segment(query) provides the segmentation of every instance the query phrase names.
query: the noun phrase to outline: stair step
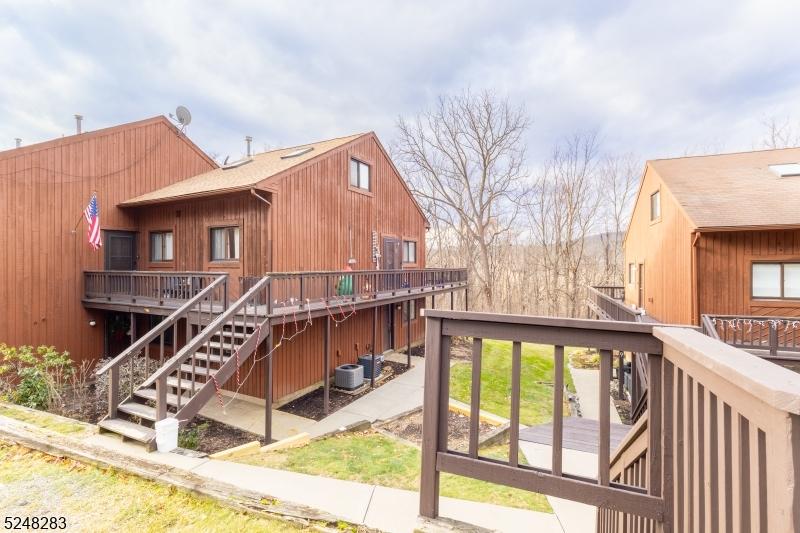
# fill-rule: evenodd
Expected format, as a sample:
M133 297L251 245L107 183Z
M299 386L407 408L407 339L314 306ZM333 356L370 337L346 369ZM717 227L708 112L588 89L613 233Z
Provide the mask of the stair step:
M211 350L222 351L222 350L231 352L238 348L241 344L234 343L232 347L230 342L221 343L214 341L211 341L203 344L201 348L207 347L211 349Z
M191 380L185 378L180 380L180 388L183 390L187 390L191 389ZM166 381L169 387L178 388L178 383L179 381L177 377L173 377L169 376Z
M153 388L146 388L140 389L133 393L138 397L153 401L156 401L157 397L157 391ZM169 393L166 396L166 400L168 405L177 407L178 403L178 395ZM181 395L181 406L184 406L192 397L188 395ZM191 388L191 382L183 379L182 381L189 384Z
M239 339L243 339L247 338L250 334L250 332L246 333L244 332L227 330L223 330L219 332L218 331L217 335L222 337L231 338L231 337Z
M196 352L193 357L199 361L203 361L207 363L211 362L221 364L225 362L231 358L231 356L224 356L217 354L209 354L202 352Z
M144 443L148 443L155 438L155 430L147 427L142 426L126 420L117 418L105 419L98 422L98 426L104 429L121 435L128 438Z
M217 372L215 369L211 369L197 365L195 365L194 368L195 375L206 376L212 375ZM193 368L191 364L184 363L180 366L180 370L185 373L190 374L192 373Z
M156 412L155 408L133 401L129 401L118 405L118 410L137 417L154 422L156 419Z

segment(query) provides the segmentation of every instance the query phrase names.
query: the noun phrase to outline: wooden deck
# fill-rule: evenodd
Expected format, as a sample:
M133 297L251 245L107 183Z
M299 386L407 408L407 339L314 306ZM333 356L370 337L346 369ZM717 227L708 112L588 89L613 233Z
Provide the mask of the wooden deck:
M599 450L598 445L600 437L600 421L573 416L564 418L562 424L562 448L597 454ZM521 429L519 433L519 440L553 446L553 423L546 423ZM631 427L623 424L610 423L610 445L612 450L617 449L624 439Z

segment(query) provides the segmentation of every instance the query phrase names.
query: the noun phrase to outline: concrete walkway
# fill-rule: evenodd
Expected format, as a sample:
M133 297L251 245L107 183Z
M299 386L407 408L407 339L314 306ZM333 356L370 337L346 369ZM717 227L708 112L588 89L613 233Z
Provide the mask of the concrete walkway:
M219 460L183 456L175 453L147 453L138 445L123 442L116 437L98 434L89 436L82 441L131 458L152 461L196 475L201 484L204 480L229 484L258 494L265 498L307 506L330 514L339 519L389 532L408 533L416 530L420 495L416 492L242 464ZM441 516L499 531L511 532L528 531L563 533L556 515L450 498L441 498L440 507Z
M240 397L234 398L227 396L223 396L224 408L220 406L216 398L208 402L200 411L200 415L219 422L259 435L264 437L265 421L265 401L247 397ZM272 410L272 434L274 440L280 440L306 431L315 424L314 420L275 409Z
M579 400L581 409L581 413L584 418L595 420L599 420L599 370L591 369L580 369L569 367ZM621 420L611 397L608 398L611 406L610 415L610 419L611 423L621 423Z
M305 429L313 437L320 436L353 423L363 421L374 422L378 420L384 420L422 406L425 365L425 359L421 357L411 357L412 363L411 369L351 403L327 417ZM392 360L405 362L407 356L396 354L386 356Z

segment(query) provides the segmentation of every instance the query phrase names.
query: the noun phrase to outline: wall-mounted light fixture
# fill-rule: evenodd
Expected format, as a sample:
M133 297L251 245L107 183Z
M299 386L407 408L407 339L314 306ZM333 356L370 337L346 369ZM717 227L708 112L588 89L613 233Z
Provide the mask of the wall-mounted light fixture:
M89 326L91 327L95 327L96 325L96 321L94 320L90 320L89 322Z

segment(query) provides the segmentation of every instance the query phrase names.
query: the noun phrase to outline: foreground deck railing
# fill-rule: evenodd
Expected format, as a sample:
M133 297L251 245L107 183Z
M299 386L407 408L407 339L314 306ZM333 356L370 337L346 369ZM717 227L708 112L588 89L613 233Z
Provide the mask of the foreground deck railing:
M753 316L731 315L702 315L701 322L704 333L729 345L748 350L769 351L768 357L776 358L779 352L800 352L800 318L796 317ZM797 358L798 356L784 357L783 359Z
M597 532L694 531L800 531L800 375L708 337L694 328L628 323L466 313L427 310L426 364L420 507L422 516L437 517L439 473L448 472L598 506ZM563 346L597 347L601 355L599 393L598 474L596 479L564 473L561 424ZM552 464L548 467L520 465L518 438L522 341L554 345L555 372ZM507 462L480 456L477 444L483 338L512 341L511 396L511 432ZM649 408L614 455L610 456L609 379L611 372L611 350L619 349L649 354ZM470 443L468 454L448 449L447 418L451 338L472 336L473 354Z
M467 281L467 269L427 269L335 271L299 272L278 272L268 274L272 279L272 288L273 308L277 310L282 307L297 306L302 309L311 304L322 303L329 305L334 302L367 300L379 297L409 295L431 290L463 287ZM262 279L258 277L242 277L240 281L243 292Z
M228 274L223 273L205 272L132 271L84 271L84 294L86 299L104 299L109 301L135 303L141 301L158 305L162 305L167 301L174 301L183 302L191 299L217 279Z
M426 366L423 429L420 511L423 516L434 517L438 516L439 473L447 472L573 500L637 515L661 523L665 517L664 482L661 470L660 432L654 432L649 445L656 460L649 467L648 478L654 481L645 488L610 480L610 384L613 350L647 353L650 358L651 383L660 383L662 342L652 335L653 326L647 324L426 310ZM563 472L563 383L564 349L566 345L596 348L600 352L599 393L599 418L597 479ZM521 342L553 345L555 361L553 407L552 461L549 468L521 464L519 452L519 428L522 361ZM480 383L483 339L512 341L512 358L510 402L510 436L508 461L500 461L480 456L478 448L479 415L481 391ZM468 454L454 451L448 448L447 416L449 392L450 350L452 337L472 337L472 354L471 416ZM659 394L650 422L653 427L662 428Z

